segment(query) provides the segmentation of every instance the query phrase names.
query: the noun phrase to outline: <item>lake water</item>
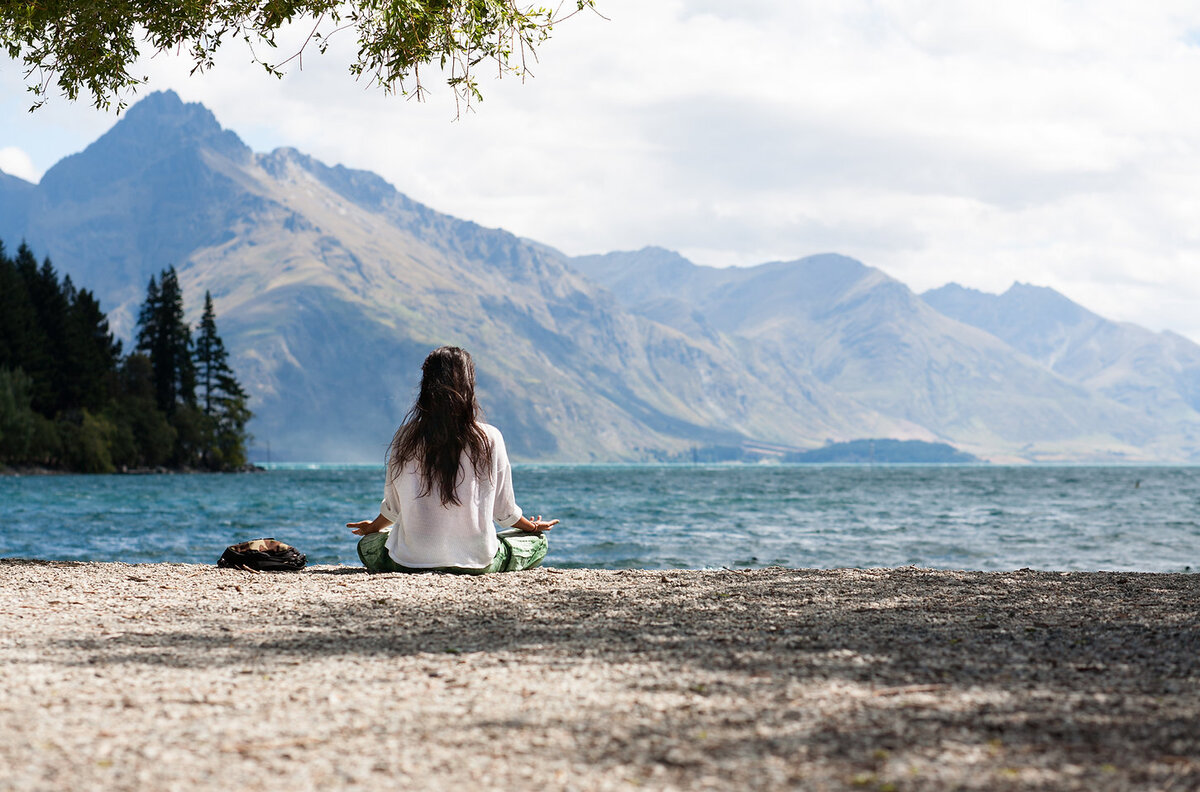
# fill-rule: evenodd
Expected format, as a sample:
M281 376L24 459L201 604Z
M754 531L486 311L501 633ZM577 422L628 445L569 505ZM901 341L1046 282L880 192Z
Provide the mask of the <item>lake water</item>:
M698 568L782 566L814 568L900 566L987 570L1020 569L1178 571L1200 568L1200 468L1187 467L661 466L525 466L514 469L517 499L526 512L563 520L550 534L549 565L561 567L642 568ZM213 563L227 544L270 535L301 548L311 563L357 563L355 540L343 523L375 516L382 491L382 468L313 467L234 475L0 476L0 557L141 562L167 561Z

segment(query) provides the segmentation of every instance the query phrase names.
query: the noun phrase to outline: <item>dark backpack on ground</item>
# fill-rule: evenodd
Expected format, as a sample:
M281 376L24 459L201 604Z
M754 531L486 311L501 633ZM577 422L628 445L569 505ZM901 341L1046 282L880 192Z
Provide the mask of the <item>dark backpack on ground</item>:
M232 545L225 550L217 562L217 567L243 569L257 571L298 571L306 565L306 556L295 548L272 538L264 538Z

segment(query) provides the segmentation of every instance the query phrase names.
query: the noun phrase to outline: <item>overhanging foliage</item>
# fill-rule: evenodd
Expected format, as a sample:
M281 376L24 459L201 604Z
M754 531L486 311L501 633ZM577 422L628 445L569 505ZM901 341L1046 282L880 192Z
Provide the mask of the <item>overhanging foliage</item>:
M595 0L567 0L556 8L520 4L514 0L190 0L19 0L0 4L0 41L10 58L23 64L36 109L46 101L54 85L72 102L85 93L98 108L125 107L124 95L147 80L129 71L143 50L186 52L193 64L193 73L213 67L215 52L231 38L246 42L252 59L269 73L281 77L285 66L312 48L324 54L333 36L352 29L358 35L358 52L349 72L380 87L387 93L422 96L427 89L421 79L420 67L434 65L441 69L461 106L482 98L476 77L480 65L493 64L498 73L524 77L536 47L548 37L554 24L594 5ZM278 52L277 35L292 23L310 32L297 52Z

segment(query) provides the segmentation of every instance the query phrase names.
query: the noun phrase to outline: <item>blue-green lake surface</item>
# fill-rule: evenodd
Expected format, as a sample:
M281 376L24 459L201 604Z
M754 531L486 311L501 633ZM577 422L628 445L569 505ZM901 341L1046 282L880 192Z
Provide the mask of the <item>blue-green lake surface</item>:
M1183 571L1200 567L1200 467L811 466L525 465L514 469L517 498L526 513L563 520L550 534L549 565L561 567L639 568L800 567L826 568L918 565L935 568L990 570L1017 569ZM299 547L313 563L358 563L347 521L375 517L382 492L383 468L310 466L244 475L0 476L0 557L139 562L214 562L227 544L270 535Z

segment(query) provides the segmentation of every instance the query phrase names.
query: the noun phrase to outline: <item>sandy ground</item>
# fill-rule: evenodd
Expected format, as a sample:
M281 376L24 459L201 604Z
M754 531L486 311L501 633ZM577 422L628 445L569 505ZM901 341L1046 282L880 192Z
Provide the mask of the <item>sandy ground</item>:
M488 577L373 575L348 567L314 567L299 573L254 574L192 565L138 565L0 560L0 790L527 789L1197 790L1200 781L1200 577L1185 575L942 572L923 570L768 570L697 572L541 570Z

